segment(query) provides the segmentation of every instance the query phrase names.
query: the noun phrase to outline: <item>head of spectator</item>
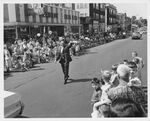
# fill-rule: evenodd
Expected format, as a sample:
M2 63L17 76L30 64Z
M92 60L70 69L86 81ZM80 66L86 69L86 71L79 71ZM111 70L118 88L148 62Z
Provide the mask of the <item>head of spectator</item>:
M131 62L128 63L128 67L133 71L136 72L137 71L137 67L136 63L131 61Z
M130 68L130 77L135 77L135 74L136 76L138 69L137 71L137 67L136 63L131 61L131 62L128 63L128 65Z
M63 37L59 37L59 41L62 41L63 39Z
M128 65L128 60L124 59L126 60L123 60L123 64Z
M114 72L112 73L117 73L117 70L118 64L114 64L113 66L112 64L111 70Z
M145 114L142 109L140 105L140 104L134 102L133 100L125 98L126 99L122 98L118 98L114 100L113 100L110 106L110 115L108 116L113 117L145 117Z
M97 78L93 78L91 81L92 86L95 90L99 89L102 85L101 81Z
M103 70L105 71L101 71L103 82L104 80L105 84L110 82L111 74L111 72L107 70Z
M135 51L132 52L132 57L134 58L138 56L138 53Z
M117 69L117 73L120 81L121 80L124 81L128 83L129 81L130 69L127 65L123 64L120 64Z
M134 62L138 65L139 63L140 65L140 60L138 58L134 58L133 61Z
M4 45L4 49L7 49L7 45L5 43Z
M99 106L99 110L101 117L101 118L106 117L110 117L110 105L106 104L101 104L103 105Z
M23 44L25 44L26 46L27 42L26 39L23 39Z

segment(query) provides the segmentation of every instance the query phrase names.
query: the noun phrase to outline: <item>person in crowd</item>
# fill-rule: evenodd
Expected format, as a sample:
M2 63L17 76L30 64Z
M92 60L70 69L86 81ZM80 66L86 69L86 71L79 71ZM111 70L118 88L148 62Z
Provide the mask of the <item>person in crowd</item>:
M80 47L79 43L77 43L75 47L75 54L78 56L79 55Z
M94 90L92 96L91 101L92 107L96 102L100 101L101 95L102 95L102 91L101 88L102 84L101 80L100 80L97 78L93 78L91 82L92 86Z
M94 118L101 118L110 117L110 105L103 103L105 104L100 105L98 110L95 110L95 111L91 113L91 117Z
M102 112L98 113L100 112L96 112L92 114L92 118L102 118L117 117L123 118L124 117L146 117L147 115L143 110L141 107L141 105L137 103L130 99L118 98L114 100L113 100L110 105L104 104L103 103L100 107L100 111Z
M103 70L105 71L101 71L102 75L102 80L104 81L104 85L101 86L102 93L100 98L99 102L96 102L93 106L93 111L91 115L95 114L95 113L99 115L103 115L102 114L98 114L98 112L101 113L102 112L99 107L104 104L106 103L107 104L111 103L110 102L109 98L108 100L107 92L111 87L110 78L111 80L111 72L107 70Z
M29 65L30 61L29 63L29 58L27 50L29 49L25 48L24 50L23 61L23 65L22 63L23 69L25 69L27 72L29 69Z
M128 63L128 67L129 66L131 70L130 71L129 81L128 85L131 86L136 86L140 87L141 85L141 81L138 77L138 72L136 63L135 63L131 61L131 62Z
M23 49L28 49L27 42L24 38L23 41Z
M123 59L123 64L128 65L128 61L129 62L126 58L124 61Z
M118 79L117 76L118 78L117 69L117 68L119 64L116 64L112 65L111 71L112 69L110 82L111 83L114 85L116 82L117 84Z
M137 55L139 54L135 51L133 51L132 54L132 61L137 63L138 67L138 73L139 71L138 75L139 73L139 79L142 80L142 78L141 71L144 66L144 63L142 58Z
M141 70L142 72L142 66L139 59L137 58L136 57L133 61L136 65L137 67L137 71L138 77L142 82L141 78L142 80L142 75Z
M11 57L10 53L6 44L4 46L4 63L6 68L6 72L9 72L11 68Z
M146 115L142 108L140 107L142 106L130 99L118 98L114 100L113 100L110 106L111 107L107 109L107 113L108 111L109 113L108 117L146 117Z
M107 92L107 93L109 100L113 101L114 100L118 98L130 99L140 104L144 111L146 111L146 110L144 106L147 102L147 97L142 89L136 86L128 86L128 84L130 80L129 78L130 74L130 70L131 70L127 65L121 64L120 64L117 69L118 77L119 81L118 85L117 85L114 87L110 88Z
M69 44L65 38L65 40L61 42L61 46L62 44L61 49L61 50L59 55L56 60L57 62L59 59L59 62L61 65L64 76L64 84L66 84L69 77L69 64L72 60L71 56L70 55L70 48L72 47L73 43L70 42Z

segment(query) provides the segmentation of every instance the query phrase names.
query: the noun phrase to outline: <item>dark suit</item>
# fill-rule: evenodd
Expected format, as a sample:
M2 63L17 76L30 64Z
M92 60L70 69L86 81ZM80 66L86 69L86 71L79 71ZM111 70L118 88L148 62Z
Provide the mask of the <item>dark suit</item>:
M65 48L64 46L62 52L59 52L59 53L56 59L58 61L59 60L60 65L61 63L62 70L64 74L65 83L66 83L68 76L69 78L68 72L69 74L69 64L72 60L71 56L70 55L70 49L72 45L72 43L68 44L70 45L66 45Z

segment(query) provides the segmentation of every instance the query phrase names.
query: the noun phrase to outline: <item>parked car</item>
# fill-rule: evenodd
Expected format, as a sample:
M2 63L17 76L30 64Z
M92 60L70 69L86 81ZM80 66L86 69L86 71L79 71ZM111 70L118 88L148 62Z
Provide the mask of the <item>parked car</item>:
M133 32L132 35L132 39L141 39L142 35L142 34L139 33L141 32Z
M24 105L22 101L21 100L21 95L20 94L8 91L4 91L4 117L7 118L14 118L21 115L24 109Z

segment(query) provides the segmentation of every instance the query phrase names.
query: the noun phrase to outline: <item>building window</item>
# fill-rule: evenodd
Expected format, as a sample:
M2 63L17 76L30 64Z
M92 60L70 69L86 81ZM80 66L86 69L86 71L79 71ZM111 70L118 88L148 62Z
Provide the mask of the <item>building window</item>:
M80 9L84 8L83 7L83 3L80 4Z
M88 8L88 4L86 2L85 7L86 8Z
M56 13L53 14L54 18L58 18L58 14Z
M67 19L67 15L65 13L64 15L64 19Z
M78 3L77 5L77 9L79 9L80 5Z
M96 9L96 4L93 4L93 8Z
M96 9L100 10L99 9L99 4L96 4Z
M96 13L96 19L99 19L99 15L100 14Z
M103 9L104 9L104 4L100 4L100 8Z
M96 18L95 13L94 11L93 14L93 18Z

